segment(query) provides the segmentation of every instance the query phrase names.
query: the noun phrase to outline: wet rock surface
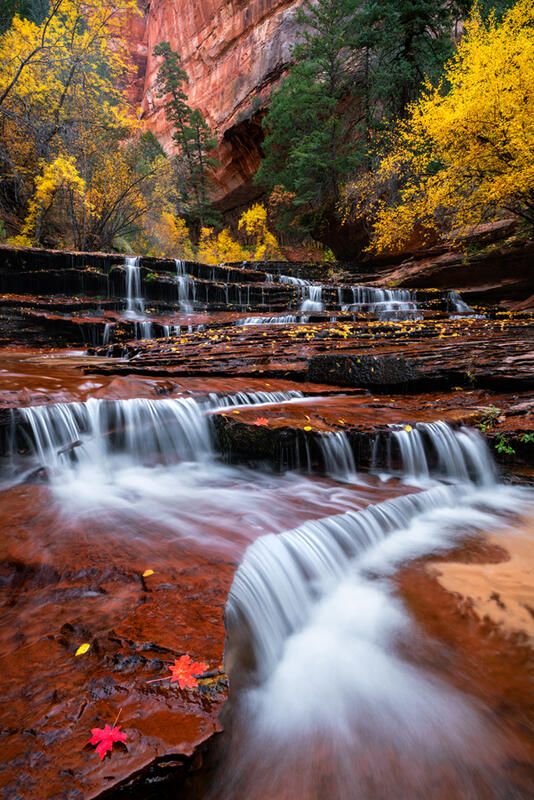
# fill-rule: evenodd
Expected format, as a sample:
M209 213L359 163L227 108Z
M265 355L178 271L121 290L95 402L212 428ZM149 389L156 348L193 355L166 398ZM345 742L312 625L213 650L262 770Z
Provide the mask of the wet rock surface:
M0 453L3 537L0 564L0 601L4 623L0 637L0 662L4 678L0 736L3 754L0 779L5 797L25 800L138 797L147 800L164 791L195 799L204 796L201 762L215 740L228 687L222 663L225 642L224 607L235 572L248 545L259 536L420 490L419 486L397 481L403 467L398 435L419 432L425 445L428 426L439 420L454 432L477 426L510 481L527 484L534 481L534 318L527 310L509 312L492 306L471 308L444 283L404 294L393 287L321 282L302 267L232 265L216 267L144 259L138 262L140 294L130 291L124 258L89 254L63 254L55 260L39 251L0 250L0 331L5 347L0 353ZM525 559L502 539L488 539L473 564L465 565L469 542L441 566L430 559L407 566L397 577L399 589L422 626L448 645L438 658L422 653L436 674L448 675L448 657L467 669L462 688L476 695L477 647L490 653L492 635L517 672L500 681L498 653L489 654L492 672L480 690L496 715L503 697L507 729L527 750L514 752L513 783L522 799L534 784L530 759L534 741L519 706L527 703L531 650L525 643L531 596L517 589L530 578ZM202 402L213 449L206 464L168 466L152 433L141 448L128 444L134 427L151 426L150 415L127 417L128 401ZM97 473L64 491L45 455L36 455L28 408L66 406L66 419L77 402L82 406L74 436L60 443L56 456L74 464L98 436ZM209 666L197 689L181 691L167 681L147 683L166 674L168 664L186 652ZM119 723L128 736L127 749L117 746L102 763L87 744L91 728L111 724L122 707ZM102 481L102 507L91 498L92 482ZM344 456L342 471L331 468L332 447ZM91 645L86 655L74 655L84 641ZM388 471L386 482L373 476Z

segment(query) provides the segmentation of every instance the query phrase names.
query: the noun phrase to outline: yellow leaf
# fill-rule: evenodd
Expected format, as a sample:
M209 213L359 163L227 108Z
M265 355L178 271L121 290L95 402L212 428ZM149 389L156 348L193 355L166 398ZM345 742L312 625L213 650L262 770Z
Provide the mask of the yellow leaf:
M304 429L304 431L311 431L312 429L312 427L310 426L305 426Z
M412 431L413 430L412 426L408 424L408 425L405 426L404 430L408 432Z
M154 574L154 570L150 569L148 569L144 571L142 575L143 578L147 577L153 574Z
M83 644L79 646L75 653L76 656L82 655L86 653L90 648L90 644L88 643L83 643Z

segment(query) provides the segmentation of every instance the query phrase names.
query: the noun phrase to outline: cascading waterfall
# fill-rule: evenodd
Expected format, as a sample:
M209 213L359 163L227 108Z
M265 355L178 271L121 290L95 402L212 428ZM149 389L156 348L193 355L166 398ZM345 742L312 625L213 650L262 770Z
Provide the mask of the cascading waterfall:
M323 457L326 473L334 479L346 482L350 482L356 480L356 467L353 453L347 436L344 431L338 431L336 432L331 432L321 435L319 442L321 451Z
M421 315L416 298L416 294L406 289L385 289L367 286L351 286L353 300L352 304L343 304L341 298L343 294L337 294L342 311L368 312L376 315L379 320L399 320L420 319Z
M264 391L252 392L241 392L231 395L218 396L214 392L208 396L213 408L223 408L231 406L239 406L283 403L304 397L303 393L298 390L290 390L286 391L268 392Z
M161 463L170 464L183 460L197 460L211 453L210 433L203 406L192 398L184 398L153 400L147 399L110 400L92 398L83 402L36 406L18 409L31 434L29 442L40 464L56 476L78 464L90 464L105 468L106 460L111 453L122 453L140 463L155 458Z
M492 771L504 745L497 730L489 729L487 718L471 699L438 680L432 672L408 659L409 643L419 636L388 578L401 562L449 549L468 532L497 528L511 505L516 511L525 500L522 492L489 481L494 469L487 463L481 486L472 481L474 462L483 470L475 440L466 430L445 432L443 423L434 430L427 428L423 435L438 438L443 470L454 485L435 485L425 491L397 497L367 508L312 521L288 532L263 536L250 545L232 583L226 609L228 639L224 661L230 678L230 701L233 744L210 798L224 800L326 796L330 798L431 797L438 777L443 775L447 797L497 800ZM414 449L420 444L418 435L413 437Z
M473 313L473 309L461 298L460 294L456 291L449 291L447 295L447 300L450 310L459 313Z
M52 478L79 465L94 465L105 471L109 471L108 458L113 454L122 454L137 463L152 462L171 464L186 460L196 461L213 456L208 412L221 408L286 402L304 396L297 390L273 392L244 392L220 396L214 393L205 398L168 398L155 400L142 398L115 400L91 398L85 402L65 403L19 408L21 422L13 422L11 437L31 450L39 466L47 469Z
M279 315L281 316L263 317L248 317L238 320L237 324L244 326L261 325L292 324L299 322L306 322L308 317L298 317L295 315Z
M140 257L126 257L125 261L126 279L127 310L126 315L130 317L138 315L144 315L145 311L145 306L142 294L142 288L140 266Z
M196 284L193 278L185 273L185 263L183 260L175 259L176 267L178 294L178 299L181 311L187 314L193 313L193 305L196 299Z
M301 303L300 310L304 312L316 312L323 311L325 307L322 297L323 291L323 286L315 284L308 284L305 290L307 293L307 298Z
M393 430L393 436L399 446L402 463L402 474L409 479L424 480L432 476L440 479L489 486L496 482L496 472L494 463L485 440L477 433L471 429L464 427L457 429L452 428L442 420L431 423L418 423L414 428L407 426L400 430Z

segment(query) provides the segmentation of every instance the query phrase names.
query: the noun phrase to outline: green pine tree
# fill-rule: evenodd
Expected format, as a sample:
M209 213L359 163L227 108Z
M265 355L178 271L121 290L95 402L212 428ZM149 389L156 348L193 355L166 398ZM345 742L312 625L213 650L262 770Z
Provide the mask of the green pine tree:
M293 50L294 65L287 77L273 95L269 111L264 121L266 136L264 144L265 157L255 179L270 191L278 184L294 195L293 211L304 229L315 229L325 213L336 206L344 178L357 166L362 154L355 144L354 130L360 115L350 100L353 94L353 76L357 53L351 42L354 0L319 0L315 5L307 4L296 13L300 28L300 40Z
M387 145L388 133L397 119L405 116L411 103L416 100L425 80L437 81L442 73L444 63L453 52L455 23L465 15L469 0L454 0L445 4L440 0L316 0L313 4L307 1L298 12L299 41L292 51L293 63L288 75L273 94L270 107L263 124L266 134L263 160L255 179L270 192L279 185L295 197L284 221L286 228L298 221L303 229L314 233L319 238L324 220L340 219L337 210L344 181L358 171L371 169ZM511 0L499 0L499 9L510 4ZM492 0L484 0L488 8Z
M211 155L217 143L200 111L191 109L187 103L187 95L183 88L187 81L187 75L181 66L180 56L171 48L169 42L161 42L154 48L153 55L164 57L157 75L158 94L165 99L165 110L167 118L174 128L173 139L176 146L178 163L176 172L180 177L179 195L184 215L197 234L202 227L218 224L221 217L212 207L209 197L209 171L219 164Z

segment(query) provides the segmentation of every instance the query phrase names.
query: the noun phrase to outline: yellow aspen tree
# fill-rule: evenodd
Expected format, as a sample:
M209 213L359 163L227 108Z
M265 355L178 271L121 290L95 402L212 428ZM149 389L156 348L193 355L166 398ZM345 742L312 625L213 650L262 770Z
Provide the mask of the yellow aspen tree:
M254 244L254 260L258 261L281 258L281 255L278 243L274 235L268 230L267 221L267 211L264 205L256 204L242 214L238 226L240 230L244 230L247 236L253 240Z
M420 100L412 106L409 119L398 127L396 145L382 161L374 177L348 188L348 195L357 196L356 213L370 203L375 212L373 246L378 251L401 249L417 230L419 241L474 226L505 214L514 215L534 224L534 0L520 0L499 22L493 16L484 22L476 9L468 23L456 54L446 66L444 79L438 89L427 86ZM394 185L399 188L392 202L386 199L387 191Z

